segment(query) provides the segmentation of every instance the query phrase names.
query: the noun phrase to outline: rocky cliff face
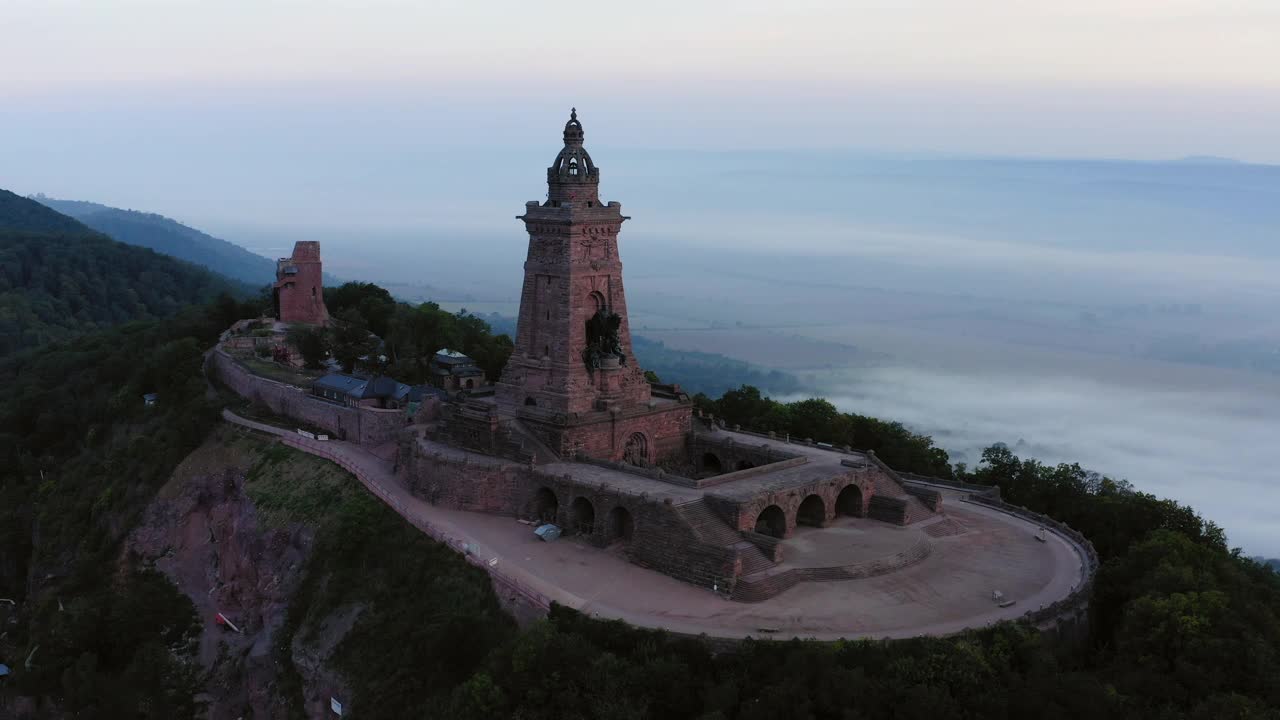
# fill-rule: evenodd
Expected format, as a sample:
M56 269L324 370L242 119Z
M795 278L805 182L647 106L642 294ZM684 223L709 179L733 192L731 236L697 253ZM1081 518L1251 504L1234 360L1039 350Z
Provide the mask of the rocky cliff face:
M281 628L287 621L290 598L296 592L313 545L314 529L305 523L270 524L266 522L246 491L248 475L255 461L253 446L223 429L186 459L150 506L129 539L126 552L167 575L195 605L203 625L198 658L205 674L205 700L209 720L287 717L295 697L286 688L295 681L287 673L295 673L310 707L327 706L328 694L343 694L343 680L325 668L325 659L353 623L359 609L349 609L323 620L320 627L299 628L286 652L279 651ZM221 612L240 632L214 620ZM293 667L277 662L287 656Z

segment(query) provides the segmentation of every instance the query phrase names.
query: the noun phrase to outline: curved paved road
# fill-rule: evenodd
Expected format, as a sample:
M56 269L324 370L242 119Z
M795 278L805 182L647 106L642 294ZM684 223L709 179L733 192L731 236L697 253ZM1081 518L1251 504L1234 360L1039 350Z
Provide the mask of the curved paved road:
M749 604L727 601L710 592L629 563L619 552L598 549L568 539L546 544L534 537L530 527L507 517L439 508L412 496L392 473L392 462L367 449L343 441L316 441L224 411L225 420L276 436L290 446L332 460L353 473L371 491L419 529L465 554L471 562L486 567L498 582L545 606L553 601L599 617L621 619L635 625L725 638L762 637L800 637L830 640L843 638L942 635L1013 619L1064 597L1085 578L1080 557L1074 545L1053 533L1044 544L1034 540L1035 525L995 509L961 501L962 493L946 493L947 513L965 529L962 535L932 539L933 551L926 560L887 575L843 582L805 583L765 602ZM993 589L1018 602L1011 608L999 608L990 600ZM916 532L867 521L867 532Z

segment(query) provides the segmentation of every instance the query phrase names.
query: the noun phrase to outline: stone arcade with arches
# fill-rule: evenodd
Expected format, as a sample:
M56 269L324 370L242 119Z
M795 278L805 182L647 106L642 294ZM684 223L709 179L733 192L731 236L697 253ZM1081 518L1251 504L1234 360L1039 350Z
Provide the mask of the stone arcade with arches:
M756 600L787 589L773 580L804 552L791 541L799 533L821 533L833 528L861 532L930 520L941 511L939 494L910 489L873 455L726 428L713 418L700 416L679 386L648 383L632 348L618 237L625 220L620 203L599 199L600 170L584 147L584 129L574 110L563 131L563 147L547 170L547 199L528 202L520 216L529 238L514 350L492 397L466 398L423 409L400 441L397 469L414 494L438 505L559 524L571 542L582 542L735 599ZM831 561L848 566L866 560L855 547Z

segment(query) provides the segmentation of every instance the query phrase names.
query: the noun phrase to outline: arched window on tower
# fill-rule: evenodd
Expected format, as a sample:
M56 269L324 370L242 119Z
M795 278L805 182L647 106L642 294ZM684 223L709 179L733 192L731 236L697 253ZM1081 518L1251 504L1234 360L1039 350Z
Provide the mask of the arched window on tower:
M572 176L577 176L579 173L579 168L577 158L575 157L570 160L568 168L568 174Z
M598 312L606 308L606 302L603 294L598 291L592 291L589 295L589 299L590 299L595 312Z

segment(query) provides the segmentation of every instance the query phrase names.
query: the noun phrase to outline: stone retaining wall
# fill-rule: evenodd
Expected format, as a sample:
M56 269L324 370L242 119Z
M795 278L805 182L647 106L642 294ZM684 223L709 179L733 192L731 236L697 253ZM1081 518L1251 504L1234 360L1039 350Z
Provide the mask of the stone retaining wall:
M539 507L541 490L549 491L555 500L551 521L595 546L603 547L622 542L624 554L632 561L684 581L723 593L730 592L735 576L735 553L731 549L703 543L671 505L609 486L546 472L534 465L505 462L465 452L420 439L413 439L408 453L403 453L399 471L412 494L434 504L458 509L534 519L547 510ZM587 530L574 507L581 500L591 507L592 521Z
M457 450L433 450L420 441L415 440L416 448L409 453L401 453L398 471L412 494L433 504L475 512L515 515L527 485L523 466L493 458L488 458Z
M898 475L907 483L920 483L945 487L994 498L1000 499L1000 488L996 486L981 485L959 481L898 471Z
M767 558L776 563L782 561L781 544L781 540L777 538L750 530L744 530L740 532L744 539L745 539L759 549Z
M754 445L735 441L730 437L721 437L712 434L695 432L690 440L690 456L698 473L715 472L722 474L703 481L703 485L714 484L713 480L724 482L722 478L735 479L755 474L768 467L764 472L769 472L780 467L778 463L799 458L796 454L777 451L766 444Z
M362 485L423 533L461 554L470 564L483 568L491 577L495 590L507 605L517 605L534 613L545 614L551 606L552 598L536 589L529 583L499 565L490 564L476 555L471 545L409 511L396 498L389 494L357 464L334 452L326 443L293 435L284 430L242 418L224 409L223 417L228 421L254 431L277 436L283 444L333 462L352 474Z
M407 421L404 411L362 407L346 407L313 396L308 390L258 376L219 347L208 355L206 371L238 395L268 408L274 413L308 425L326 430L336 438L374 446L394 440Z
M938 511L942 503L942 495L937 491L929 488L916 485L904 484L904 489L908 494L914 496L927 506L931 511Z
M513 595L522 599L524 603L545 613L551 607L552 599L498 565L489 564L475 554L470 544L461 540L410 512L366 475L361 467L328 450L322 442L296 437L282 436L281 441L285 444L308 453L330 460L352 474L371 492L426 535L459 553L471 564L482 568L489 574L500 595Z
M781 569L761 573L762 577L740 580L735 588L733 599L744 602L759 602L775 596L802 582L829 582L873 577L895 571L924 560L931 554L932 546L928 541L921 539L907 549L886 557L860 563L843 566L795 568Z

